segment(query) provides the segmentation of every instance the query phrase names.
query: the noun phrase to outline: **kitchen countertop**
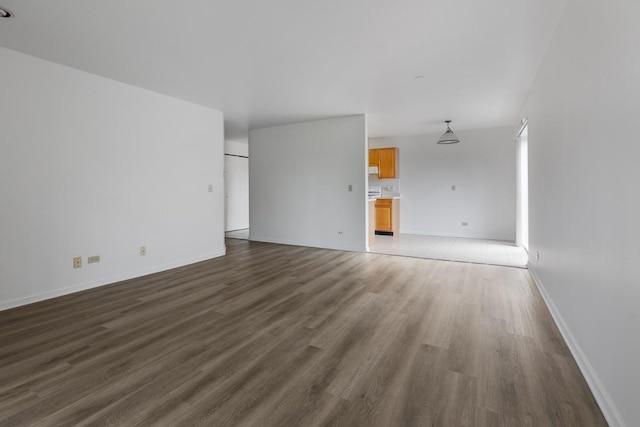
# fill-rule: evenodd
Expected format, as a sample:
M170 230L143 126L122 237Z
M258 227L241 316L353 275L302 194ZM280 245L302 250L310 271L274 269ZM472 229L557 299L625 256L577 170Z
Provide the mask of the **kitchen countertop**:
M401 193L397 192L383 191L381 196L379 197L369 197L369 201L375 200L378 199L400 199L401 197Z
M401 197L399 196L384 196L384 195L380 197L375 197L367 199L370 201L374 201L378 199L401 199Z
M397 192L387 191L382 191L381 196L381 198L388 198L393 199L400 198L401 194L402 193Z

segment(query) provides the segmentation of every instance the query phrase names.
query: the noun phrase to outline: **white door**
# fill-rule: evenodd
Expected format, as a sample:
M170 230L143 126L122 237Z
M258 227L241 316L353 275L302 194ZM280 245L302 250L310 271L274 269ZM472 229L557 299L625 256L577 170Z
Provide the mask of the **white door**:
M249 180L248 157L233 155L225 155L225 231L229 231L249 228Z

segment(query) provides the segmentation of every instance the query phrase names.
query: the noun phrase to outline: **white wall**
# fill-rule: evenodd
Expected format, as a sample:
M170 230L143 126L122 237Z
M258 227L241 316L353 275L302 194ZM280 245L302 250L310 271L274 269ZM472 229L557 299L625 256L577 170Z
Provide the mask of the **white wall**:
M337 249L362 251L366 250L367 193L366 184L367 140L365 116L349 116L338 118L251 130L249 134L250 208L250 239L255 240ZM348 191L348 185L352 185L353 192Z
M640 28L640 3L636 1L616 0L606 2L571 0L568 5L533 85L524 113L529 119L530 201L530 253L540 252L540 260L531 257L531 267L563 332L611 425L640 426L640 420L640 220L640 179L638 129L638 115L640 111Z
M0 47L0 67L4 83L0 100L0 145L0 308L7 308L66 293L218 256L224 253L223 170L223 136L222 113L5 49ZM72 269L72 257L82 256L84 265L79 269ZM101 263L87 265L87 256L101 255ZM147 246L147 256L138 256L141 245ZM213 192L208 192L208 184L213 185Z
M378 138L368 140L370 148L399 147L399 186L402 197L400 203L400 233L494 239L513 241L515 237L515 147L513 128L496 128L465 131L455 131L462 143L450 145L436 145L439 134ZM452 192L452 185L456 185L456 190ZM467 222L469 226L462 226L462 222Z
M249 153L248 148L248 138L244 139L236 140L231 140L227 139L224 143L225 149L225 154L229 154L248 157Z

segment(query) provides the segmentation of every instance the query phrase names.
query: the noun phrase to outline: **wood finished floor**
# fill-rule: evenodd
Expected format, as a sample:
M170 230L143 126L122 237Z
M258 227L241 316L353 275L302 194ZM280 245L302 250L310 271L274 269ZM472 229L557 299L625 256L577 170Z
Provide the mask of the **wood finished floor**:
M607 425L526 269L335 251L233 240L227 240L228 256L15 309L0 313L0 426L64 426L68 425L253 426L602 426Z

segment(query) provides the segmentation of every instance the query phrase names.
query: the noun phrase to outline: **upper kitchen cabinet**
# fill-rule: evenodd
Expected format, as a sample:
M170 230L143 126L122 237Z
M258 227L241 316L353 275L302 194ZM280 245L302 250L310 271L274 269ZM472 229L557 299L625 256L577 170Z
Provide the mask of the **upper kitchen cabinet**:
M379 164L379 150L377 149L369 149L369 167L376 166L380 165Z
M397 177L397 147L391 147L389 148L369 149L369 166L378 166L378 179L391 179Z
M394 148L384 148L378 149L379 161L379 172L378 177L381 179L396 178L396 158L397 148L393 147Z

